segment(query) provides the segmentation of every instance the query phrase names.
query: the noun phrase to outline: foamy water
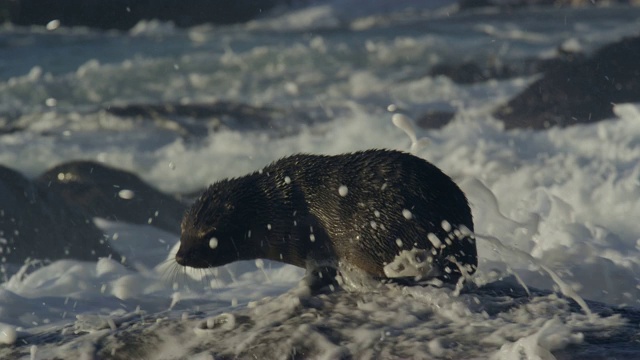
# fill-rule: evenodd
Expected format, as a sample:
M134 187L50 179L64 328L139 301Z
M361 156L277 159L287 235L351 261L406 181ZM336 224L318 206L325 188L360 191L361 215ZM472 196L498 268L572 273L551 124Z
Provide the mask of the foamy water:
M179 31L169 24L142 23L128 33L83 30L4 27L1 32L5 42L0 70L0 121L23 130L0 135L0 162L33 177L55 164L74 159L98 160L134 172L163 191L186 193L216 180L253 171L283 156L298 152L334 154L371 148L411 149L453 177L470 199L478 238L480 265L473 281L478 286L492 284L494 290L386 287L372 291L311 295L299 283L305 270L266 261L236 263L210 271L177 271L169 260L179 237L150 227L95 220L114 247L131 261L132 269L106 258L96 262L61 261L27 266L0 285L0 342L14 347L0 347L0 353L10 358L73 358L77 356L171 358L232 354L280 357L297 352L302 357L331 359L352 354L359 358L393 357L531 359L571 358L571 346L584 346L599 332L632 338L637 332L623 316L592 309L596 316L547 291L505 296L521 285L613 305L640 306L640 161L640 104L617 104L614 109L620 119L564 129L506 131L490 114L492 108L526 88L532 77L459 86L446 78L425 75L432 64L453 59L484 59L497 53L503 61L550 56L561 43L588 51L638 31L640 9L527 10L509 14L457 14L447 7L409 12L401 4L391 10L360 11L357 0L348 5L331 4L231 27L198 27ZM214 100L230 100L287 109L276 121L284 126L268 130L206 130L187 136L156 122L116 117L104 110L110 105L171 102L194 103ZM440 130L416 130L413 141L391 121L398 112L406 121L433 110L458 110L453 121ZM147 348L140 341L140 329L146 329ZM296 124L295 131L285 131L287 124Z

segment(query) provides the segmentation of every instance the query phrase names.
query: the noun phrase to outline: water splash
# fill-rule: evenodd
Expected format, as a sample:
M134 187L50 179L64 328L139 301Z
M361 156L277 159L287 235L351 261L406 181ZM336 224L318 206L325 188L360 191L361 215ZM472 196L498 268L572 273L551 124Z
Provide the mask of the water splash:
M392 116L392 123L397 127L405 132L411 141L410 152L415 155L418 151L426 146L429 142L428 138L424 138L417 139L414 127L411 120L408 116L401 114L397 113Z
M528 262L544 270L558 286L562 294L574 300L582 309L591 321L595 321L595 316L590 309L582 297L579 296L568 284L563 281L559 275L528 253L513 247L504 244L497 238L493 236L474 233L473 235L478 239L486 241L495 247L512 255ZM522 284L522 280L514 273L519 282Z

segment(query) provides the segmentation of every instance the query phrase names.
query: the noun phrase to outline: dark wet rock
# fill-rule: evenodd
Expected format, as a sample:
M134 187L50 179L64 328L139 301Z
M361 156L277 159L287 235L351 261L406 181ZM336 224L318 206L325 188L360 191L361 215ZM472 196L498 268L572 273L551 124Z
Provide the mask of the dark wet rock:
M176 132L184 137L197 137L224 130L249 131L275 131L282 136L299 131L299 128L317 121L326 121L326 116L300 111L288 111L272 107L262 106L256 106L230 101L217 101L210 103L180 104L174 103L152 104L132 104L121 106L109 106L104 110L112 115L140 120L150 120L160 127Z
M568 51L561 46L556 49L557 53L554 57L542 59L534 59L529 61L528 70L520 74L522 75L531 75L553 71L557 69L561 69L569 65L586 61L588 56L581 52Z
M110 246L102 231L95 225L93 219L97 217L110 220L138 224L150 224L158 228L178 234L183 213L186 207L182 202L149 186L132 173L115 169L90 161L77 161L59 165L49 170L32 182L17 172L6 167L0 166L0 258L7 263L20 264L28 259L55 260L67 258L90 261L103 257L111 257L119 261L123 258Z
M186 206L175 198L158 191L144 182L135 174L109 167L102 164L90 161L75 161L56 166L47 171L35 180L39 186L52 192L60 195L68 207L77 209L91 218L98 217L114 221L121 221L137 224L150 224L161 229L177 234L180 232L180 223Z
M257 132L275 137L282 137L297 134L301 131L315 125L327 122L342 115L351 114L352 110L345 106L299 107L280 108L273 106L252 105L233 101L213 101L213 102L185 104L168 102L164 103L137 103L80 109L79 114L85 117L84 122L98 122L95 126L101 126L100 121L106 117L116 117L125 119L143 127L149 127L173 134L186 140L196 140L205 138L214 133L225 131L248 132ZM51 130L42 130L35 126L40 118L31 114L7 113L0 111L0 124L5 123L0 128L0 136L27 130L43 136L59 136L64 128L58 128ZM55 109L56 115L62 117L71 112L66 109Z
M209 130L215 132L224 129L251 130L263 130L274 126L271 119L278 113L276 109L256 107L239 103L227 102L222 101L208 104L133 104L122 106L111 106L106 109L108 113L121 117L144 119L150 119L160 126L176 131L183 135L192 135L205 133Z
M111 256L119 261L119 255L109 247L105 241L102 233L92 222L90 218L77 209L64 205L64 200L54 192L47 191L36 185L17 172L0 165L0 256L3 262L16 263L23 263L27 258L52 260L64 258L72 258L82 260L94 260L98 258Z
M429 73L430 76L445 76L449 78L453 81L460 84L468 84L482 82L492 79L501 79L508 78L519 75L519 74L507 66L501 65L494 65L481 66L473 62L465 62L460 64L441 63L434 66Z
M546 72L567 64L586 59L584 54L564 48L564 44L558 47L555 57L541 59L537 58L515 59L506 64L495 58L477 61L473 60L457 63L453 61L449 61L434 65L429 72L429 76L445 76L459 84L471 84L483 82L490 80L500 80L523 76L530 76L544 72Z
M494 115L505 123L505 129L522 128L544 129L553 126L566 126L583 123L591 123L614 117L613 104L640 101L640 37L624 38L618 42L603 47L590 57L572 56L563 62L551 64L541 78L533 83L523 92L504 105L495 110Z
M566 7L588 6L601 5L592 0L505 0L461 0L458 2L460 10L464 10L478 8L497 8L505 10L531 6L543 6ZM606 5L615 4L633 4L634 0L609 0L611 1L601 2Z
M1 127L0 130L0 135L11 134L22 131L23 129L19 127L12 126L8 126L6 127Z
M253 19L280 4L286 4L287 0L264 0L260 1L246 0L227 1L219 0L14 0L1 2L0 8L0 21L9 21L18 25L45 25L53 20L60 20L62 26L84 26L105 29L119 29L124 30L132 28L138 21L155 19L163 21L171 21L180 27L188 27L203 23L228 24L243 22Z
M418 117L417 117L415 121L416 125L424 129L438 129L443 127L449 123L453 118L456 114L454 112L442 111L430 111Z

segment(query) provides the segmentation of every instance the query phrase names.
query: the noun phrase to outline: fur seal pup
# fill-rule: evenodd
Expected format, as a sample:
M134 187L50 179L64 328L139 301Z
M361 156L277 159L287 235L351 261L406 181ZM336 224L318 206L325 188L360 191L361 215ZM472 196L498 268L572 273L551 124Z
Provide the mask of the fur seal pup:
M455 282L464 273L473 273L477 265L477 253L475 241L470 232L473 228L472 214L465 195L451 179L431 163L407 153L388 150L369 150L354 153L332 156L299 154L283 158L258 171L242 177L218 181L205 190L183 217L180 244L175 260L179 265L197 268L216 267L236 261L262 258L288 263L311 271L325 268L361 270L375 278L438 278L446 282Z

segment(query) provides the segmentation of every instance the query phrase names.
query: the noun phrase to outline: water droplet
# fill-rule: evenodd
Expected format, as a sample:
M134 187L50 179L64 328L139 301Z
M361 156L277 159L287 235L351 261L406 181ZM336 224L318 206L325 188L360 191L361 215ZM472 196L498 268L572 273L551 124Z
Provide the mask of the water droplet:
M49 21L46 25L46 29L50 31L51 31L55 30L59 28L61 24L60 20L57 19Z
M431 242L435 249L436 248L440 248L442 245L442 244L440 240L435 234L431 233L430 233L427 235L427 239Z
M123 199L128 200L132 199L135 195L134 191L127 189L123 189L118 192L118 196Z

